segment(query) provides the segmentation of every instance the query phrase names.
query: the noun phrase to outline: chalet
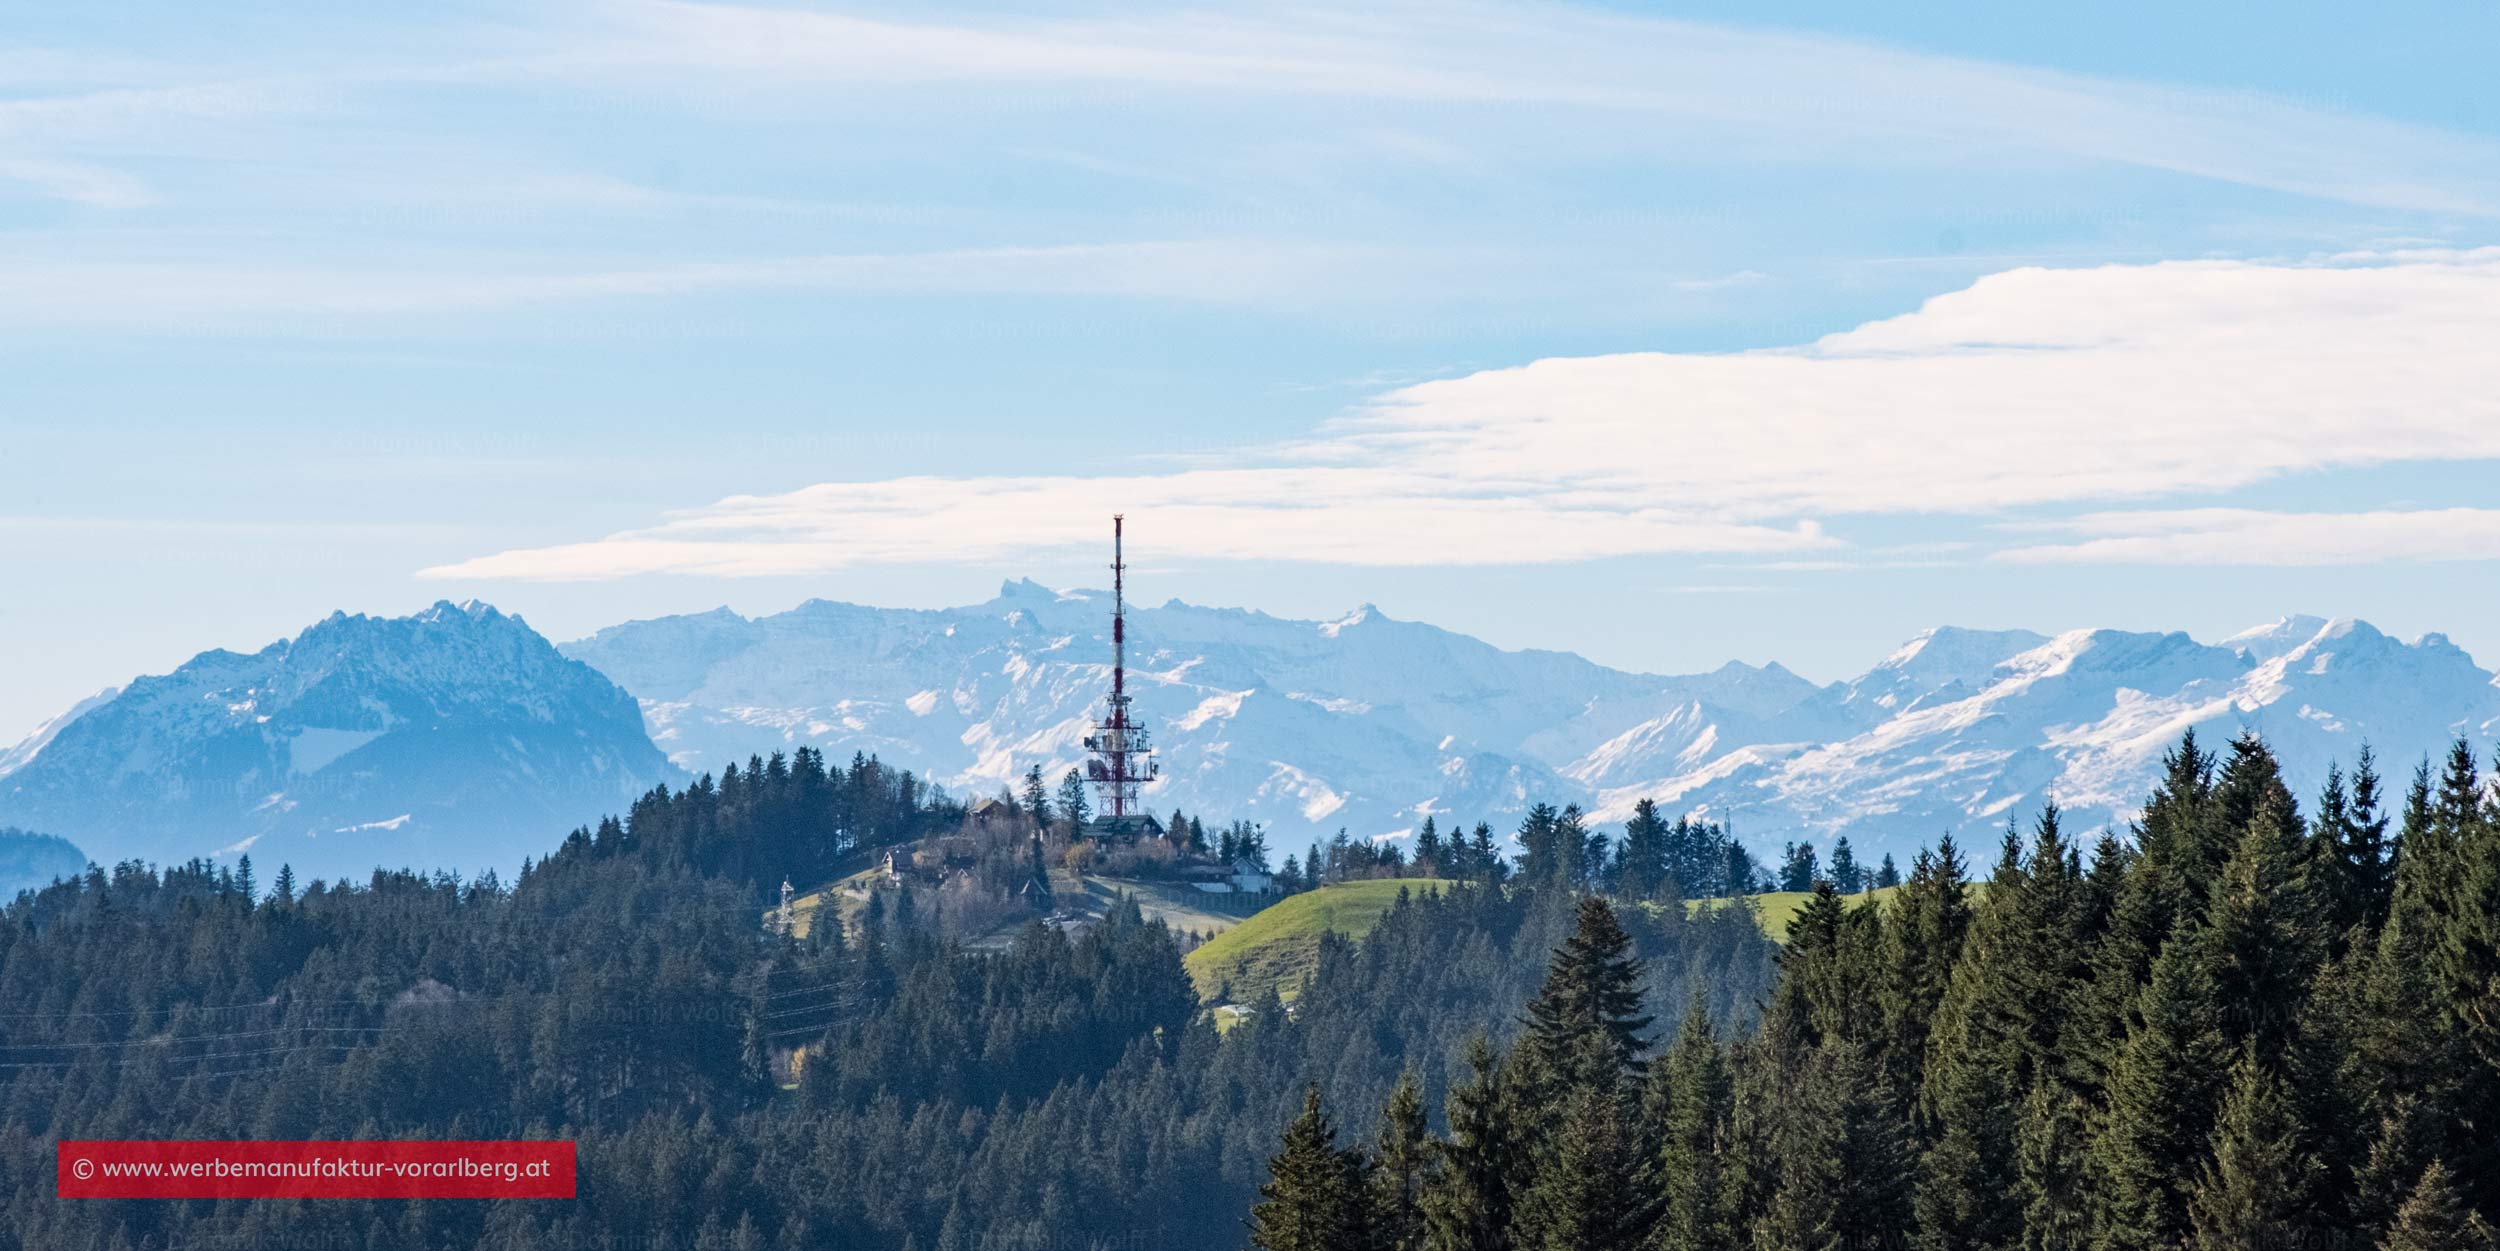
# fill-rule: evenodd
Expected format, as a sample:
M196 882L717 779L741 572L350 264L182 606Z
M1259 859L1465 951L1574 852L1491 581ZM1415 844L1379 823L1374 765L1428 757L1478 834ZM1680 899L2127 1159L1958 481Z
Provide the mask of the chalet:
M1161 822L1151 814L1114 817L1099 817L1090 822L1085 831L1088 836L1104 839L1122 839L1131 840L1148 837L1161 838L1166 834Z

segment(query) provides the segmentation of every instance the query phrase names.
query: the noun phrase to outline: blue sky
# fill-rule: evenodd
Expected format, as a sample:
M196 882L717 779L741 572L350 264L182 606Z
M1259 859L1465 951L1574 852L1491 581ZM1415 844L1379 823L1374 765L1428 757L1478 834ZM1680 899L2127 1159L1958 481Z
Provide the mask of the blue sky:
M1097 8L484 4L465 6L0 6L0 656L0 741L92 692L215 646L253 649L335 609L394 613L475 594L566 638L630 616L830 598L924 606L983 599L1003 576L1095 583L1107 513L1130 512L1140 593L1325 618L1367 600L1392 614L1658 672L1776 658L1818 679L1855 672L1925 625L2184 628L2209 638L2291 611L2362 615L2401 635L2436 630L2500 661L2500 387L2500 110L2486 84L2500 19L2488 6L2427 5L2358 22L2328 6L1783 6L1776 27L1739 5Z

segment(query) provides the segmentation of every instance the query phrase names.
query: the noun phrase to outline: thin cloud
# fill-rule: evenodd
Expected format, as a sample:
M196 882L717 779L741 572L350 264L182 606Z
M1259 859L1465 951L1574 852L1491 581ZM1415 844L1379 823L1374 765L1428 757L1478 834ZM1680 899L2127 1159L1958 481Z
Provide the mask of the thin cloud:
M1991 560L2025 564L2080 564L2318 566L2373 564L2394 561L2500 561L2500 509L2458 508L2345 512L2285 512L2224 508L2096 513L2068 522L2065 527L2087 537L2078 542L2017 547L1993 554Z
M1793 349L1724 355L1648 354L1558 359L1396 389L1302 442L1244 450L1216 465L1091 477L914 478L820 485L780 495L733 497L641 529L568 545L507 551L424 571L435 578L597 579L659 573L746 576L801 574L882 562L1005 562L1090 545L1106 500L1151 521L1161 549L1176 557L1403 565L1550 563L1655 553L1741 554L1787 568L1819 568L1842 548L1836 518L1909 514L1965 515L2231 490L2293 473L2412 461L2500 459L2500 401L2481 362L2500 333L2500 250L2388 262L2294 265L2206 262L1997 274L1908 313ZM2124 532L2098 550L2149 551L2179 535Z
M1576 136L1574 143L1682 150L1785 152L1790 158L1928 164L1960 154L2020 152L2154 169L2333 200L2395 208L2488 215L2500 213L2500 144L2455 133L2322 110L2251 93L2166 87L1895 49L1851 41L1549 7L1402 5L1356 11L1281 5L1230 17L1199 12L1117 20L906 21L734 4L653 3L625 7L514 65L528 73L597 88L673 89L720 107L807 107L792 91L847 94L940 86L951 95L1046 85L1090 85L1197 100L1319 98L1644 119ZM1461 124L1448 135L1407 134L1446 160L1502 141Z
M1413 271L1434 261L1353 246L1268 240L1182 240L796 256L667 264L543 267L532 273L462 259L422 268L401 263L352 268L59 256L49 247L22 248L0 268L0 324L184 328L297 319L307 316L406 317L539 308L588 302L779 290L877 294L1032 294L1246 304L1292 301L1354 275Z

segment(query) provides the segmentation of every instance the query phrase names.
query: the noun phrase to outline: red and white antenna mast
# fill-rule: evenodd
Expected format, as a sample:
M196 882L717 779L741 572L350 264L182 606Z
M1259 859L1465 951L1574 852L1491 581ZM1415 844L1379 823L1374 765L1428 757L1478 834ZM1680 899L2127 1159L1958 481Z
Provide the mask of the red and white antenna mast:
M1114 514L1114 594L1112 687L1105 718L1096 724L1096 732L1084 741L1092 754L1087 773L1098 790L1102 818L1116 823L1144 814L1139 793L1141 786L1159 776L1157 765L1151 760L1152 748L1145 726L1130 715L1131 699L1125 688L1125 638L1123 516Z

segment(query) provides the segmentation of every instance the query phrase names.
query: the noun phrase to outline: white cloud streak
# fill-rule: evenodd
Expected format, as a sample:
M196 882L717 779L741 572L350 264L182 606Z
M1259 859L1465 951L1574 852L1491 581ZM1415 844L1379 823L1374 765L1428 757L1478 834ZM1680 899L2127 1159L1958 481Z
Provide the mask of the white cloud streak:
M891 20L769 7L663 1L608 10L606 24L518 62L532 73L601 86L674 89L743 108L814 107L803 95L938 87L955 96L994 87L1085 86L1202 100L1304 98L1379 101L1639 119L1641 124L1519 136L1533 143L1782 153L1782 157L1926 165L1967 155L2016 153L2130 165L2351 203L2446 212L2500 215L2500 144L2455 133L2320 110L2252 93L2163 87L1804 36L1542 6L1407 4L1361 8L1268 6L1235 17L1199 11L1120 20L944 22ZM1488 141L1460 126L1461 152Z
M2287 512L2226 508L2095 513L2078 518L2062 527L2088 537L2074 543L2021 546L1994 553L1991 560L2025 564L2072 564L2315 566L2371 564L2396 561L2500 561L2500 509L2456 508L2349 512Z
M1288 241L1214 240L769 257L725 262L494 269L462 257L428 269L398 265L365 269L56 256L41 246L21 249L0 268L0 324L178 328L260 323L306 316L418 317L535 308L604 300L691 297L735 292L818 291L860 294L1041 294L1239 304L1282 302L1323 284L1412 262L1353 247Z
M425 572L443 578L593 579L659 573L747 576L809 573L875 562L1006 562L1095 542L1101 513L1122 507L1152 527L1166 556L1403 565L1555 562L1652 553L1725 553L1796 562L1838 545L1830 519L1891 514L1987 515L2025 508L2228 491L2297 472L2415 461L2500 459L2500 395L2489 384L2487 345L2500 341L2500 250L2284 265L2215 261L1998 274L1908 313L1793 349L1720 355L1648 354L1559 359L1400 388L1298 444L1245 450L1219 466L1099 477L921 478L826 484L776 496L737 497L601 540L494 554ZM2183 526L2150 533L2112 531L2101 551L2195 550ZM2431 543L2438 525L2390 522L2380 544Z

